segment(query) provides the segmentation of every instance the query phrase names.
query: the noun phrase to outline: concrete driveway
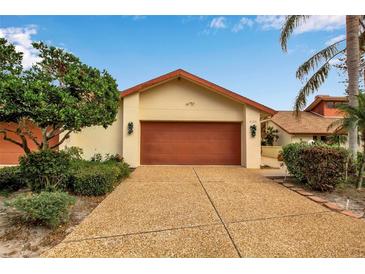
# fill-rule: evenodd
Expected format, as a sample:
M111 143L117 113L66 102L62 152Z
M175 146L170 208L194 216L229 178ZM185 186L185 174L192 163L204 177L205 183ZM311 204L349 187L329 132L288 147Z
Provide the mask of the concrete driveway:
M112 193L60 244L43 255L47 257L365 257L365 222L330 211L324 207L252 171L238 167L174 167L151 166L139 168Z

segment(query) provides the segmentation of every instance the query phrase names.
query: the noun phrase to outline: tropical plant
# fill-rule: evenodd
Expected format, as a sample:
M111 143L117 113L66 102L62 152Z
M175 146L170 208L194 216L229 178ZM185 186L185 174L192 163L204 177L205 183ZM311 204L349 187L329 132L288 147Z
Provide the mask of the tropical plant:
M357 95L358 100L358 105L354 107L348 104L342 104L337 107L344 112L344 118L337 120L330 125L329 128L335 127L337 132L346 129L352 128L355 126L357 127L361 135L362 144L363 148L363 153L365 153L365 93L362 92ZM358 170L358 178L357 189L361 189L362 185L363 177L365 162L365 158L362 157Z
M295 101L294 108L297 115L302 108L306 105L308 96L317 91L327 78L331 67L331 62L336 57L346 54L346 62L348 74L348 86L347 91L349 95L349 104L355 108L357 104L356 97L359 87L359 75L360 49L362 54L365 52L365 28L363 23L365 16L349 15L346 18L346 39L338 41L317 52L299 67L296 72L296 77L302 81L306 81L303 87L300 89ZM283 25L280 37L280 41L283 51L287 52L287 43L294 30L306 21L310 16L300 15L287 16ZM349 147L353 155L356 155L357 145L357 139L356 141L357 132L356 128L349 128ZM314 70L316 71L307 79L305 78ZM360 33L360 24L364 27ZM346 47L342 46L346 40Z
M64 142L72 132L78 132L83 128L98 125L106 128L114 122L118 110L119 98L119 93L116 82L107 71L100 71L81 62L79 58L70 53L66 52L62 49L47 45L41 42L33 43L33 47L38 53L39 61L29 69L24 69L22 65L23 54L16 51L14 46L5 39L0 37L0 121L4 126L0 127L0 135L5 140L22 147L27 154L31 152L27 140L33 141L39 150L54 149ZM42 138L37 138L31 128L39 128L42 134ZM6 125L16 125L15 130Z
M331 134L333 135L328 136L327 143L331 145L335 145L339 146L345 144L347 141L347 137L344 135L336 133Z
M273 146L275 142L279 139L278 130L273 128L272 126L268 126L265 130L263 140L266 145Z

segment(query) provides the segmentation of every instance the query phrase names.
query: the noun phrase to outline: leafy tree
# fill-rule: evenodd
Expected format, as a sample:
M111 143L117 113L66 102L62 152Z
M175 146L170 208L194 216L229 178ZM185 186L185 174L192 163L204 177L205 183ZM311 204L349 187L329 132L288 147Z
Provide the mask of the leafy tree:
M95 126L102 126L106 128L114 122L118 110L119 98L119 93L116 82L107 71L100 71L81 62L79 58L61 49L39 42L31 44L39 52L40 61L26 71L22 66L22 53L15 52L15 47L4 39L0 37L0 121L4 126L0 126L0 137L23 148L26 153L30 152L27 140L32 140L37 146L39 150L54 149L64 142L72 132L77 132L86 127ZM43 137L38 139L30 129L34 127L39 128ZM13 122L17 127L14 131L5 125ZM50 147L50 141L55 139L60 136L59 141ZM10 133L20 137L16 139L10 137Z
M307 104L306 100L309 95L317 91L327 78L331 67L331 60L346 53L346 58L348 77L348 86L349 104L355 108L357 103L356 95L358 94L359 84L360 54L365 53L365 28L364 24L365 16L353 15L348 15L346 18L346 39L334 43L319 51L311 57L298 68L296 72L296 77L305 83L297 95L294 107L297 115L302 108ZM287 52L287 43L294 30L308 19L309 16L299 15L287 16L282 28L280 39L281 46L283 51ZM357 128L349 128L349 146L352 153L355 157L357 148ZM314 72L308 79L306 78L314 69ZM339 47L346 41L346 46ZM361 24L362 29L359 28Z
M273 146L275 141L277 141L279 139L278 130L273 128L274 127L270 126L265 129L263 141L268 145L271 146Z
M361 135L364 156L365 154L365 93L362 92L357 95L358 101L358 105L354 107L355 106L347 105L348 104L339 105L338 108L343 111L345 115L343 119L340 119L332 123L329 128L336 127L336 132L346 129L352 128L355 126L358 128ZM365 163L365 159L363 156L359 167L358 180L358 184L357 186L360 190L362 186L363 176Z

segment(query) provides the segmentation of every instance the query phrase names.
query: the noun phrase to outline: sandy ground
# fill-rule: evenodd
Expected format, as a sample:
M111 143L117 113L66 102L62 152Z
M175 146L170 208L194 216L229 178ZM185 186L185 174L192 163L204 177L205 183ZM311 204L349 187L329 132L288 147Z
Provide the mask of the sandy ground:
M39 257L39 255L61 242L65 237L67 235L74 230L75 226L81 222L105 197L77 197L77 201L71 211L70 219L69 223L62 225L54 230L43 226L27 225L16 219L12 220L8 218L3 205L3 201L19 194L18 192L8 197L0 196L0 257Z

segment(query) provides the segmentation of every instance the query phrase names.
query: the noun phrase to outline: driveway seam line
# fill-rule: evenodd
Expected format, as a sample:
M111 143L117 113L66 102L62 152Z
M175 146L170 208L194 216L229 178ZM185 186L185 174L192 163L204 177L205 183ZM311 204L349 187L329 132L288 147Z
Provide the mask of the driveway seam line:
M212 200L204 186L202 182L195 169L194 167L193 170L196 176L206 195L215 211L221 222L229 237L239 257L242 258L242 256L235 243L232 236L229 231L227 227L219 213Z
M297 217L302 216L308 216L318 214L331 213L334 211L327 210L326 211L310 212L311 213L296 214L288 215L276 216L264 218L249 219L237 221L227 222L227 224L233 224L240 223L251 222L267 220L285 218Z
M71 240L67 240L63 241L64 243L79 242L89 240L105 239L117 237L121 237L139 235L144 234L157 233L161 232L170 231L193 228L197 228L204 227L221 225L221 223L217 222L213 223L200 225L187 226L172 228L163 229L147 231L138 232L134 232L121 234L117 234L106 236L99 236L86 238Z

